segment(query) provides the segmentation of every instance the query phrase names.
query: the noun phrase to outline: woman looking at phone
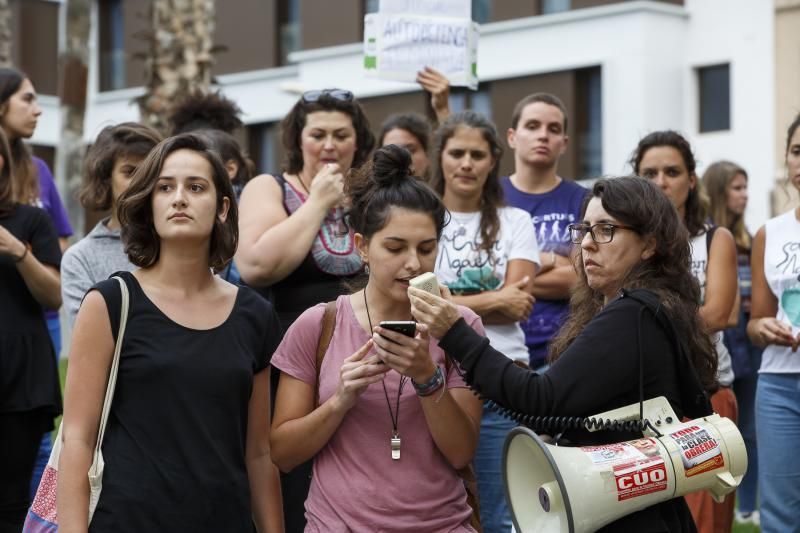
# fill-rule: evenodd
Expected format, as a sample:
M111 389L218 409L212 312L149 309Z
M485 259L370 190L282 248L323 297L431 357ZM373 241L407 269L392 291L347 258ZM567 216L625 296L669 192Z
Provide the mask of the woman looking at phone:
M317 372L316 355L326 305L317 305L301 315L286 334L272 361L282 372L273 419L272 458L284 472L314 457L313 477L306 505L307 531L472 531L465 488L456 471L471 462L477 442L481 406L479 400L466 388L454 365L446 365L444 352L429 339L426 327L418 327L413 338L377 326L382 321L412 319L407 293L409 280L433 269L446 212L438 197L429 187L409 174L411 159L407 150L391 145L377 150L372 162L349 180L345 192L352 200L347 222L354 229L356 246L369 271L365 289L337 298L335 324L327 352ZM481 336L483 329L478 316L464 307L456 311Z
M519 322L528 318L534 302L531 292L539 263L538 246L530 215L523 210L504 206L502 189L498 177L498 165L502 149L494 124L474 111L465 111L450 116L437 131L437 167L430 184L442 197L451 217L440 238L435 273L454 295L454 301L471 309L481 317L488 337L495 348L522 366L527 366L529 357L524 334ZM516 424L485 407L481 421L481 431L475 462L479 493L481 522L486 531L499 532L512 530L511 516L506 501L501 469L503 445L507 434Z

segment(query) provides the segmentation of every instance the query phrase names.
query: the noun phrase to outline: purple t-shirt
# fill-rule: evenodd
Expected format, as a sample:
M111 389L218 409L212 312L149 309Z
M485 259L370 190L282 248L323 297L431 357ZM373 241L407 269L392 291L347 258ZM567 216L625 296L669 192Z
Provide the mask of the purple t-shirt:
M59 237L68 237L73 234L73 230L68 219L66 211L60 197L52 174L46 163L41 158L32 157L38 174L40 194L36 206L44 209L50 216L53 222Z
M509 177L502 177L501 182L507 204L525 210L530 214L539 246L540 253L550 251L567 256L572 246L567 226L578 221L583 201L587 193L585 188L572 181L563 180L551 191L540 194L525 193L516 188L511 182ZM528 321L521 323L524 331L529 352L531 366L536 367L543 365L547 355L547 343L559 330L568 312L568 300L557 300L537 299Z
M37 157L32 157L34 163L36 167L39 181L39 197L35 205L45 210L51 218L59 237L70 237L73 233L73 229L70 224L63 204L61 200L52 174L46 163L41 159ZM59 317L57 310L45 310L45 317L48 319Z
M421 405L411 383L406 383L400 398L398 432L401 439L401 459L391 459L392 422L381 382L369 386L343 420L326 445L315 457L310 492L305 503L308 532L380 531L385 532L425 531L472 532L469 522L471 514L462 480L437 449L429 430ZM272 366L304 382L316 387L316 352L324 313L325 303L306 310L291 326L271 360ZM339 382L339 370L344 360L370 339L370 335L361 327L352 308L349 294L337 298L337 313L334 333L320 370L319 400L322 404L335 393ZM394 411L401 374L390 370L384 380ZM461 315L481 336L485 332L479 317L467 308L460 307ZM453 364L446 378L448 388L462 388L466 386ZM445 370L444 353L435 340L431 339L430 352L434 362Z

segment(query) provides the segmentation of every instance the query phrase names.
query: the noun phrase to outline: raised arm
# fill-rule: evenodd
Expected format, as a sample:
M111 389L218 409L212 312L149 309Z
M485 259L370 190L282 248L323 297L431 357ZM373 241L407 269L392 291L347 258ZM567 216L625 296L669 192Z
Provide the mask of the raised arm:
M62 438L62 449L60 458L57 502L59 522L59 531L66 533L88 531L89 488L88 473L97 439L102 406L114 349L114 342L105 301L98 291L92 291L86 296L77 317L70 347L70 361L65 390Z
M240 237L235 259L243 280L250 285L258 287L269 286L285 278L299 266L308 253L328 210L326 205L309 198L301 207L290 216L287 215L282 201L283 193L280 186L272 176L262 175L250 181L243 191L239 206L239 219Z

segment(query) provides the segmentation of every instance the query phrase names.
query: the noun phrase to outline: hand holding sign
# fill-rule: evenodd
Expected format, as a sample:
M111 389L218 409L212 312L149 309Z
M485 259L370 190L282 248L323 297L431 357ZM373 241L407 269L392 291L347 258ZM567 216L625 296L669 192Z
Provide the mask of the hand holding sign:
M448 78L438 71L430 67L426 66L423 70L419 71L416 78L418 83L427 91L431 93L431 105L435 112L439 122L444 121L450 114L449 102L450 84Z

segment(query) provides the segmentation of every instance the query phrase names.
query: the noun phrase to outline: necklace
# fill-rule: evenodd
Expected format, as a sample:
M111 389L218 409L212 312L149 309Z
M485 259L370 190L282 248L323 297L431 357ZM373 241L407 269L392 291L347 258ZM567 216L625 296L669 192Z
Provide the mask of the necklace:
M297 180L300 184L305 192L307 197L310 196L310 192L306 185L305 184L299 172L297 175L296 173Z
M406 376L401 375L396 400L396 407L393 413L386 385L384 380L381 380L393 428L392 436L390 440L391 454L392 460L400 460L400 454L401 440L398 431L400 400L404 386L407 380ZM373 328L367 300L366 286L363 291L365 308L371 333Z

